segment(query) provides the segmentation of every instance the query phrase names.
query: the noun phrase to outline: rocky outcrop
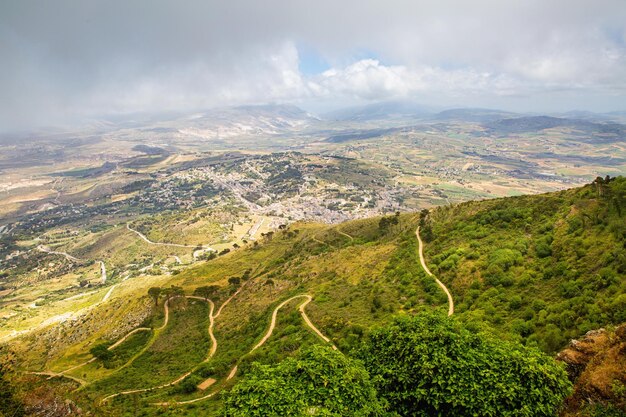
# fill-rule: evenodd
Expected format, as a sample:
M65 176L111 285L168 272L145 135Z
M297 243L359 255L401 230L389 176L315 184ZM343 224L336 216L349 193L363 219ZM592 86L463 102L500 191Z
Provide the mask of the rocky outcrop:
M626 324L622 324L613 330L602 329L590 331L581 339L571 341L568 347L557 355L557 359L565 363L571 380L574 384L574 391L572 395L567 401L563 416L580 416L594 408L607 409L626 413Z

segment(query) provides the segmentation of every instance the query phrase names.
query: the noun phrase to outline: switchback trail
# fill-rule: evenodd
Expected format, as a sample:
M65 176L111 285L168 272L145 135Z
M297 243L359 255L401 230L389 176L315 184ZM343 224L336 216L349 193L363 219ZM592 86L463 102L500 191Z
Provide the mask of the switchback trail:
M275 327L277 318L278 311L285 305L291 301L297 298L306 298L306 300L299 306L299 310L308 327L309 327L323 340L328 343L331 343L329 339L322 334L313 324L309 319L304 310L307 304L312 301L312 297L307 294L301 294L290 298L284 301L277 307L273 310L271 321L268 330L264 336L249 352L252 352L263 345L271 336ZM336 346L332 345L335 350Z
M307 294L301 294L292 297L284 301L273 310L269 327L267 331L260 341L248 352L251 353L262 346L271 336L276 325L278 311L292 300L299 298L305 298L305 301L300 304L298 308L307 326L311 328L315 333L319 337L326 343L330 343L333 349L337 350L337 347L331 342L329 338L325 336L315 327L306 314L304 310L306 306L312 301L312 297ZM176 402L166 402L152 403L152 405L159 406L168 406L189 404L205 400L214 396L220 390L218 389L209 394L194 399ZM236 364L231 370L226 380L227 381L233 378L237 374L238 367Z
M142 328L137 328L131 331L114 343L107 348L108 350L112 350L119 346L131 336L141 331L151 331L151 328L141 327ZM65 374L93 362L98 358L94 357L89 360L80 364L74 366L58 373L49 372L54 375L47 379L50 379L55 376L65 376L69 378L75 378ZM86 381L83 382L86 384Z
M420 227L416 228L416 236L418 240L419 248L419 255L421 264L426 273L430 276L434 278L436 282L442 289L446 293L448 300L449 305L448 316L453 315L454 311L454 302L451 294L447 287L438 279L433 275L427 266L423 254L423 246L424 246L419 233Z
M118 396L152 391L172 386L177 384L193 373L201 364L210 360L217 350L217 341L213 334L214 318L214 304L211 300L196 296L181 296L188 299L197 299L203 301L208 302L210 307L209 316L210 321L208 331L211 341L211 347L206 359L192 368L192 369L171 382L157 386L145 388L123 391L106 396L100 401L103 403ZM158 330L164 329L167 324L169 316L169 310L167 306L169 300L167 300L164 305L166 309L166 322ZM133 360L147 350L147 345L140 353L133 358ZM130 362L125 365L126 367Z

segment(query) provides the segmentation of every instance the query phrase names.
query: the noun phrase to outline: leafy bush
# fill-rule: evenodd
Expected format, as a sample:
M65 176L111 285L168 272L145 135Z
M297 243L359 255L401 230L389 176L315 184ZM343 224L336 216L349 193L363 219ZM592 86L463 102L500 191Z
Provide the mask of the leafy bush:
M383 415L383 409L376 397L376 392L367 372L361 363L327 347L314 346L305 350L296 357L287 359L275 366L271 366L255 364L243 380L235 385L231 391L224 395L224 405L223 416L235 417L266 416L290 416L297 417L312 416L376 416Z
M404 416L553 416L571 389L571 385L563 368L551 358L535 349L470 332L453 319L431 313L418 316L397 318L393 325L373 332L359 353L372 377L377 381L379 395L389 403L390 410Z
M112 359L114 355L114 353L108 349L109 344L107 343L102 343L95 346L90 349L90 353L95 357L105 362Z

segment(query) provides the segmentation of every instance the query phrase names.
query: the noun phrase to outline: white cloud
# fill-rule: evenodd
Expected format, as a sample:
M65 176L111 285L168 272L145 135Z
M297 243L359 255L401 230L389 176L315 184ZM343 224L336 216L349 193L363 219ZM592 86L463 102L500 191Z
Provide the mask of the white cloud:
M595 109L626 108L626 6L619 0L555 0L470 0L387 0L309 0L297 1L275 0L183 1L151 0L121 1L32 0L0 3L0 129L48 123L58 120L115 112L182 110L224 105L286 100L373 100L384 98L427 95L455 102L463 98L475 106L485 105L484 97L532 96L565 109L580 107ZM317 52L332 70L307 78L300 71L297 44L305 44Z
M377 100L415 96L421 93L438 93L450 97L456 97L487 91L495 95L502 95L519 94L523 87L523 83L519 81L503 75L497 75L487 72L481 72L471 69L449 70L428 66L412 68L402 65L393 65L387 66L374 59L364 59L342 68L333 68L312 79L309 83L309 87L314 94L320 96L329 96L342 95L367 100Z

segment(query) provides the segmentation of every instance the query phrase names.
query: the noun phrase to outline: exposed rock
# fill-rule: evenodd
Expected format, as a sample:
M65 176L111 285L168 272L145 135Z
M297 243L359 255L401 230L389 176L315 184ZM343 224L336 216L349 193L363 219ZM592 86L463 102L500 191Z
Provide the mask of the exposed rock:
M565 363L570 378L574 383L574 391L572 395L567 401L564 416L577 416L585 406L592 406L597 405L614 407L626 413L626 324L622 324L613 331L600 329L587 332L581 340L572 340L567 348L557 355L557 359Z

